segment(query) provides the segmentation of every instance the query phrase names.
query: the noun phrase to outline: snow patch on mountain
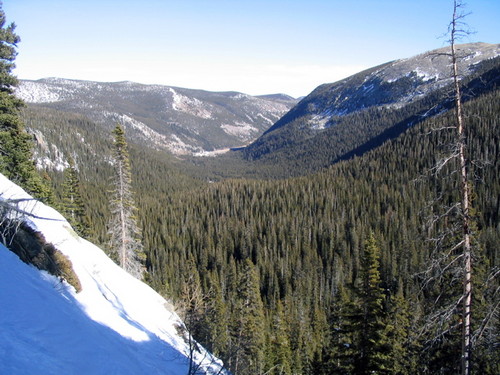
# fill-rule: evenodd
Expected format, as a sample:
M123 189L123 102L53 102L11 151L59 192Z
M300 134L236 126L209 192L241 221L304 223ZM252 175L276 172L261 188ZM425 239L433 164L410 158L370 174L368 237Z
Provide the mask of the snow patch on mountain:
M331 116L328 114L322 114L320 115L316 115L311 118L308 122L309 125L311 129L316 130L321 130L325 129L327 124L330 120Z
M145 124L125 114L111 114L118 119L118 122L127 126L127 125L133 129L141 133L147 139L152 141L157 146L168 146L168 139L165 135L160 134L149 127Z
M181 156L184 155L199 154L205 151L200 147L193 146L191 143L187 143L181 139L181 138L174 134L171 134L168 146L169 150L175 155Z
M415 74L424 82L438 82L451 76L450 53L449 47L445 47L440 49L423 53L413 57L395 61L390 65L381 69L374 74L382 78L387 82L392 83L402 78ZM458 45L456 48L458 58L457 62L460 73L464 75L469 74L473 66L487 59L495 58L500 55L500 45L479 43Z
M232 99L237 100L247 99L251 97L250 96L246 94L240 93L236 93L235 95L231 96Z
M276 117L275 119L271 119L265 116L261 113L258 113L257 116L258 117L262 118L264 120L270 124L270 125L274 124L275 120L276 122Z
M220 149L212 151L204 151L198 152L193 154L193 156L198 157L215 157L226 153L230 151L230 148L225 148L227 149Z
M247 123L243 122L238 122L235 124L225 124L221 125L221 128L228 134L242 138L248 138L257 133L258 129Z
M196 98L190 98L181 94L177 92L172 88L169 88L169 90L172 95L172 109L186 113L205 119L211 119L212 115L210 111L204 107L207 106L203 102Z
M44 156L38 155L35 153L34 157L36 161L36 168L40 170L50 169L55 170L61 172L68 168L69 164L64 155L57 147L56 145L52 144L50 146L50 153Z
M127 115L110 114L121 123L140 133L151 144L155 145L157 149L168 149L173 154L178 156L191 154L195 153L199 153L202 149L184 141L176 135L172 134L168 136L158 133L143 123Z
M50 88L46 85L42 85L35 82L27 81L21 84L15 91L15 95L20 99L26 102L31 103L48 103L57 102L61 100L61 95L57 92Z

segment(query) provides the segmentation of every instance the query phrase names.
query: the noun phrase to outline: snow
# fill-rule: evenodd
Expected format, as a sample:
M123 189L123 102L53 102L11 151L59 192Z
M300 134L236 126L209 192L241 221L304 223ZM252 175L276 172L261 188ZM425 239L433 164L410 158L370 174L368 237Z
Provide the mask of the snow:
M26 81L22 81L18 87L15 92L16 96L26 102L31 103L48 103L57 102L61 100L60 94L56 92L52 88L44 84L41 84L37 82Z
M22 203L22 209L41 218L29 217L28 224L44 234L45 238L70 259L82 285L82 290L79 294L67 283L20 261L16 255L0 245L0 350L0 374L125 374L186 374L188 369L188 349L185 339L179 335L177 328L184 325L166 300L145 284L129 275L106 256L102 250L84 239L79 238L60 214L51 208L31 199ZM0 199L31 198L24 191L0 174ZM197 362L203 363L208 372L218 370L221 363L202 350L196 357Z
M226 148L224 149L219 149L211 151L201 151L193 154L193 156L198 157L214 157L227 153L231 150L230 148Z
M178 156L192 154L200 152L201 152L205 151L200 147L193 146L185 142L176 135L171 133L170 138L170 142L168 146L169 149L173 154Z
M55 144L51 144L46 151L49 154L45 156L38 155L35 151L36 168L40 170L49 169L56 170L60 172L64 171L65 169L69 167L69 163L66 160L63 153L59 150Z
M247 123L243 122L237 122L234 124L223 124L220 126L224 131L226 133L230 135L235 136L242 138L247 138L258 132L258 129Z
M169 88L169 90L172 95L172 109L178 111L186 113L205 119L212 119L212 113L204 107L206 106L211 107L208 103L204 104L203 102L196 98L190 98L181 94L177 92L172 88Z

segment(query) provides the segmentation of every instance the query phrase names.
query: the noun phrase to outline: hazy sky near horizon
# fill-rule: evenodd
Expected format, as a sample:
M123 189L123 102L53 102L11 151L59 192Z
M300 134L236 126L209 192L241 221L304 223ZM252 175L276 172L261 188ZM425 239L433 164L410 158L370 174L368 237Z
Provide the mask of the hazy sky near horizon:
M147 84L158 84L213 91L237 91L253 95L277 93L284 93L297 97L306 95L320 84L336 81L367 68L396 59L404 58L447 45L446 31L452 15L452 0L176 0L2 0L8 23L13 22L17 25L16 32L21 38L15 73L21 80L54 77L110 82L127 80ZM500 43L500 0L469 0L465 9L469 14L465 20L474 33L462 41Z

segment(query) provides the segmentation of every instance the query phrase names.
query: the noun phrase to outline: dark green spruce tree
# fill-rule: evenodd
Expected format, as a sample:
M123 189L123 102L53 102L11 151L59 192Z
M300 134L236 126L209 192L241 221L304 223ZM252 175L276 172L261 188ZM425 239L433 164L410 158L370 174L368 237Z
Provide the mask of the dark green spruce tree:
M6 17L0 2L0 172L12 181L24 188L27 192L40 199L44 200L48 203L52 203L52 192L45 184L36 170L32 153L32 138L26 131L19 112L25 104L14 95L14 89L18 84L18 79L11 73L15 66L16 51L20 38L15 32L15 23L6 24Z
M276 304L276 309L271 323L272 325L269 331L270 332L268 340L267 359L269 369L265 373L272 375L292 375L292 354L290 340L290 328L286 318L286 316L282 302L279 299Z
M390 349L387 333L388 316L384 308L384 293L381 287L380 264L380 249L377 244L374 234L371 232L365 243L362 266L362 277L360 289L360 333L358 345L358 359L355 363L355 368L354 373L359 374L389 374L393 371L389 368L391 347Z
M389 343L389 358L388 362L393 374L408 375L416 373L416 351L417 349L414 343L415 339L412 335L411 328L411 319L409 303L404 296L401 283L396 295L391 296L388 302L388 323L386 326L386 333Z
M70 157L68 161L69 165L64 172L63 190L62 195L61 209L62 213L76 232L80 235L84 237L88 235L88 224L82 197L80 190L80 182L78 176L78 172L75 165L74 160Z
M228 355L228 349L229 333L228 326L229 322L228 317L228 310L226 305L226 301L224 301L223 294L219 281L209 276L209 290L206 296L205 310L203 316L203 320L207 333L207 337L202 341L204 345L211 352L225 361Z
M247 258L244 262L243 266L240 272L237 290L237 299L233 319L234 324L231 341L232 350L234 354L231 359L230 364L230 368L234 373L244 375L262 374L264 366L265 329L264 310L259 287L259 275L257 269L250 259Z
M359 336L359 328L360 323L358 319L354 319L359 315L359 308L353 301L345 287L341 286L338 289L332 304L329 322L330 327L329 340L324 352L324 359L322 375L333 374L353 374L357 351L356 346Z

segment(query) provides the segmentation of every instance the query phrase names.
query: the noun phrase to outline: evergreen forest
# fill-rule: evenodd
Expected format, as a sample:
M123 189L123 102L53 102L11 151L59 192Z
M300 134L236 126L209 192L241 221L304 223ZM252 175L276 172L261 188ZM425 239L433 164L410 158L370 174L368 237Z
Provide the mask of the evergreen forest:
M237 374L355 374L382 373L407 374L456 374L460 369L459 308L451 311L445 321L436 321L435 312L447 306L461 291L462 286L452 273L434 277L430 268L438 250L454 237L440 237L452 227L456 217L444 214L459 198L453 163L436 174L435 167L447 154L453 136L449 128L454 116L451 111L424 121L361 156L342 161L316 173L286 179L242 178L211 180L207 171L196 173L196 166L181 167L178 161L159 153L146 152L129 141L132 177L146 261L146 282L179 306L195 338L218 356ZM498 305L498 279L491 281L491 275L500 265L498 246L500 239L499 123L500 91L492 91L466 103L468 156L474 161L473 199L474 215L474 305L473 328L475 335L473 373L496 374L500 372L498 335L499 321L495 309ZM108 162L90 166L82 160L80 164L80 189L83 199L89 238L105 247L107 242L106 222L112 169ZM83 137L90 136L91 121L69 115L58 119L55 111L29 108L23 113L27 126L49 124L57 135L68 119L80 126ZM63 197L64 175L51 172L51 180L58 196ZM100 130L102 134L103 150L112 148L111 136ZM286 160L282 160L280 166L286 169Z
M0 11L3 62L0 66L0 171L34 195L61 210L79 234L97 244L175 305L193 338L223 360L228 370L237 375L420 374L458 374L461 370L464 289L460 234L462 225L460 170L454 154L457 145L453 100L446 99L430 113L417 101L404 110L366 110L340 121L310 138L297 122L293 149L279 133L267 143L211 160L180 159L133 141L119 123L101 127L85 116L41 105L26 106L13 95L17 80L11 74L19 39ZM471 209L466 213L472 240L472 272L471 361L470 374L500 375L500 100L498 58L486 63L486 76L463 82L466 129L463 141L470 169L469 185ZM129 226L127 243L134 245L113 256L110 226ZM127 224L113 220L118 211L127 211ZM333 135L350 134L349 148ZM487 90L478 82L487 79ZM395 125L384 132L386 123Z

